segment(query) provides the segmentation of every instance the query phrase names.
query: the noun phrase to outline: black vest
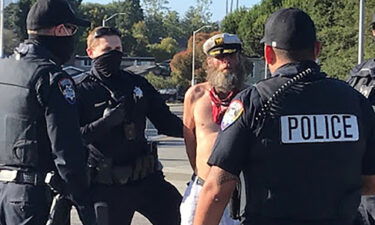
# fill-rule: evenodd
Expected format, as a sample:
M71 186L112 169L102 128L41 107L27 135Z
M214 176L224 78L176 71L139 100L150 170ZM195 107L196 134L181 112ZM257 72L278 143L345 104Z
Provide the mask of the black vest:
M360 201L361 173L361 159L366 145L365 140L361 135L366 133L363 128L365 128L357 95L343 82L333 79L325 78L324 74L317 71L296 77L277 76L260 82L255 86L262 98L263 108L257 112L258 129L256 130L257 142L251 150L249 166L246 172L249 176L247 212L251 215L258 215L270 218L281 218L301 220L318 220L352 218ZM352 126L354 116L358 119L359 140L355 140L355 135L347 126Z
M17 54L13 57L0 60L0 69L1 73L0 80L0 153L0 167L16 167L29 168L39 170L46 166L40 164L49 164L43 159L50 157L50 153L46 155L50 148L47 140L46 127L44 119L44 111L37 99L35 87L36 83L41 76L43 69L53 73L58 71L58 67L48 60L28 53L27 49L24 48L26 55ZM29 45L30 51L34 49L33 45Z

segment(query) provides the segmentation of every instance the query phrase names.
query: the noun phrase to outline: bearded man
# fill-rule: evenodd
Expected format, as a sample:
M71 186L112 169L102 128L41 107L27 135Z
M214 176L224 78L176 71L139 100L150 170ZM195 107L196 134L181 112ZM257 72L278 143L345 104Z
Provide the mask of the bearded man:
M193 178L185 192L182 203L180 207L182 225L189 225L193 224L194 215L199 194L210 168L207 161L211 153L210 149L212 148L218 134L223 116L232 98L243 88L244 80L244 71L241 58L242 43L236 35L226 33L222 33L213 36L206 41L203 46L203 50L207 57L206 61L207 65L207 82L202 83L192 86L186 93L184 103L184 113L183 117L184 129L184 136L187 154L194 173ZM228 225L239 224L239 221L231 219L227 208L220 222L221 225Z

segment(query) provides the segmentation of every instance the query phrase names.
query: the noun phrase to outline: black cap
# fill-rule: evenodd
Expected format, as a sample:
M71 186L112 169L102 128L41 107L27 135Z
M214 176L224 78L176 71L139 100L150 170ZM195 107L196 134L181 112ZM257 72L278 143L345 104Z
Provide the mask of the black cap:
M52 27L61 24L67 24L65 23L73 24L79 26L83 26L87 27L90 26L90 22L86 20L81 19L77 17L69 4L66 0L38 0L31 8L28 14L27 19L27 29L30 30L39 30L37 29Z
M284 9L281 9L272 14L268 19L266 23L265 28L264 36L261 42L276 48L288 50L293 50L304 49L312 47L316 41L316 31L314 23L310 17L303 11L299 9L295 8L288 8Z

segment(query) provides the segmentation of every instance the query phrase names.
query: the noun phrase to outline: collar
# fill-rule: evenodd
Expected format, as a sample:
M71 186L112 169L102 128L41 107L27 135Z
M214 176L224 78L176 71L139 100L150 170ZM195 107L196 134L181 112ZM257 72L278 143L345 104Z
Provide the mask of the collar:
M37 40L33 40L27 39L29 40L24 40L26 41L22 43L15 49L15 53L24 56L28 54L41 56L42 57L48 60L54 64L60 66L61 66L61 63L59 63L59 60L53 55L51 51L50 51L39 43Z
M319 73L320 71L320 66L313 61L300 61L302 62L297 62L289 63L285 64L277 69L273 74L272 72L272 77L281 76L292 76L297 74L307 69L307 68L311 68L314 72L315 73Z

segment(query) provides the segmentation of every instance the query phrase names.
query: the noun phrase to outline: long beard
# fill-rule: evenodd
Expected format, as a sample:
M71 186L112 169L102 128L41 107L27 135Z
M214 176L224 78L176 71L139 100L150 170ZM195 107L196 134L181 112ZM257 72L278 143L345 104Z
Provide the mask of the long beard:
M243 76L242 70L230 70L220 71L215 68L208 68L207 73L207 80L209 84L213 87L214 87L217 92L228 93L231 91L235 90L239 90L242 88L244 79Z

